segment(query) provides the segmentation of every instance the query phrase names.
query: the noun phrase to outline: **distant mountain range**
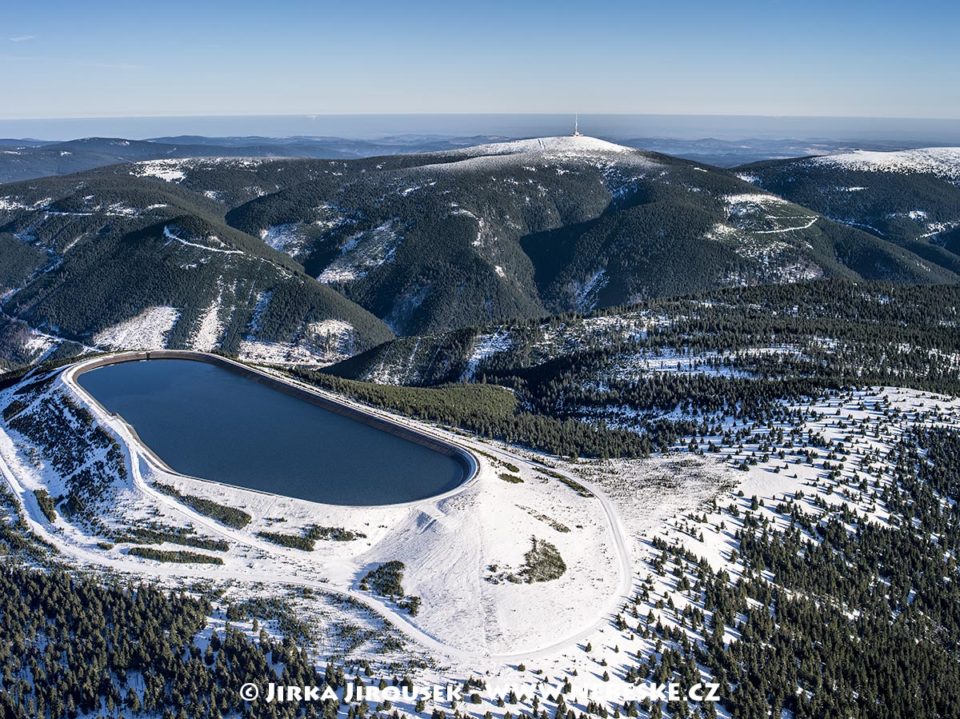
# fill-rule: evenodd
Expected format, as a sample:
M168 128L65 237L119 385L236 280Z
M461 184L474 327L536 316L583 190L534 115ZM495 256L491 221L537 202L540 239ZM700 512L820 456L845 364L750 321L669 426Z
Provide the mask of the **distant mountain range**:
M181 158L217 157L341 159L348 159L451 150L512 139L504 136L488 135L451 136L424 134L404 134L370 139L335 137L209 137L198 135L165 136L144 140L96 137L54 142L28 139L0 139L0 183L80 172L123 162ZM653 151L720 167L730 167L756 161L843 152L859 148L881 151L915 147L904 142L770 139L764 138L733 140L709 138L685 139L640 136L619 141L622 145Z
M130 140L119 138L88 138L59 142L0 139L0 183L80 172L117 163L158 159L208 157L271 157L345 159L403 153L445 150L486 142L497 138L481 137L451 139L428 136L402 136L371 141L339 138L285 138L239 137L213 138L197 136L181 136L142 140Z
M82 140L69 146L124 157L125 162L68 176L34 179L0 186L0 358L16 364L78 347L178 346L217 349L263 360L322 365L341 360L399 335L423 335L517 319L576 313L734 286L780 284L834 277L914 284L954 284L960 277L958 151L945 148L894 153L848 153L825 158L763 162L728 170L585 137L553 137L348 160L241 158L250 146L241 139L224 140L215 148L178 142L167 145L185 153L201 147L221 157L168 157L131 161L156 144ZM49 153L70 152L61 144L37 146Z

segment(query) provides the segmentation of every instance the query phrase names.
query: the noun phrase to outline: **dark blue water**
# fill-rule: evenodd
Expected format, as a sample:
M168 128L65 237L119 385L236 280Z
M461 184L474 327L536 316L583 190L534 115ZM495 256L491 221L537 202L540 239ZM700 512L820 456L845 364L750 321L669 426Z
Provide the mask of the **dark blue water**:
M76 381L107 409L123 417L154 452L174 470L192 476L318 502L341 505L379 505L411 501L436 495L456 487L464 478L464 468L455 458L315 405L215 365L191 360L160 359L103 366L80 375Z

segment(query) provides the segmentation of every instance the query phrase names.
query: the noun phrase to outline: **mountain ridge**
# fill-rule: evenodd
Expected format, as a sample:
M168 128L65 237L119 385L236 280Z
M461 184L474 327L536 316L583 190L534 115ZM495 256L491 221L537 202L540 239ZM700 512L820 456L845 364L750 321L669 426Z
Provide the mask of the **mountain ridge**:
M759 175L782 164L751 165L731 171L582 136L560 136L482 144L448 151L347 160L236 158L170 158L119 164L74 175L0 185L0 250L4 258L2 307L10 323L25 322L30 332L8 325L6 336L19 338L7 357L40 356L23 350L27 343L48 352L41 336L96 346L98 338L132 337L130 327L143 325L152 342L181 346L203 345L266 360L327 364L400 335L426 335L502 321L593 310L735 286L787 283L830 277L925 284L957 282L960 260L950 243L884 237L768 185ZM956 189L943 179L925 175L888 173L882 176L928 194L934 185L944 198ZM791 160L822 178L849 171ZM116 297L107 308L106 287Z
M308 270L387 321L400 334L431 332L451 328L450 307L469 307L459 326L479 323L518 309L528 316L620 304L647 296L703 290L727 284L786 281L823 275L944 282L956 280L955 272L823 218L804 207L781 201L723 170L590 138L566 136L489 144L450 152L410 156L405 166L382 167L368 162L352 175L348 164L337 169L344 181L337 187L316 179L252 200L227 212L227 221L253 235L278 238ZM435 308L424 304L437 289L437 275L462 277L464 293L444 291ZM385 227L394 233L389 250L370 261L369 247L383 247ZM419 319L411 321L392 298L419 306ZM478 275L485 275L484 289L469 289ZM418 250L403 257L413 243Z
M0 305L8 343L0 342L0 360L35 360L68 345L76 351L86 345L108 349L179 347L220 350L282 361L328 362L393 337L383 323L330 288L305 275L297 261L224 223L216 203L171 183L95 171L90 175L58 178L3 186L7 193L0 203L0 249L7 272L1 273Z
M960 148L933 147L891 152L861 151L831 155L754 163L736 168L733 172L765 189L804 205L838 222L855 227L906 249L936 264L956 272L960 240Z

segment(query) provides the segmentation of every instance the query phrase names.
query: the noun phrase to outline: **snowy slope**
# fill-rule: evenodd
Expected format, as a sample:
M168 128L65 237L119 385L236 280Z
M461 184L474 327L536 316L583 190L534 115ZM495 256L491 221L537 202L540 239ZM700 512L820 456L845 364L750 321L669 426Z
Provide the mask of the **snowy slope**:
M451 153L436 153L448 158L452 156L463 160L427 166L431 169L454 171L468 169L490 169L521 166L527 163L585 164L600 168L608 167L612 165L654 167L660 166L641 151L595 138L584 136L557 136L479 145Z
M600 153L636 153L635 149L588 136L555 136L486 144L466 148L458 153L471 156L488 155L534 154L579 156Z
M943 148L927 148L888 152L858 150L851 152L814 158L808 161L815 164L833 166L849 170L896 173L927 173L950 179L960 179L960 147L945 147Z

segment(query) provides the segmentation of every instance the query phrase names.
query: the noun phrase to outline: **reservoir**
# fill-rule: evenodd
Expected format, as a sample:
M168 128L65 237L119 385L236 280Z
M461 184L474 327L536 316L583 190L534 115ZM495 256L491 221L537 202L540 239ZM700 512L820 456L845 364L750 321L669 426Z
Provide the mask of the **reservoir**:
M305 399L296 390L282 391L266 381L211 362L185 359L152 359L108 364L76 375L76 382L110 412L120 415L163 462L178 473L246 488L335 505L381 505L414 501L445 493L465 481L470 461L459 451L402 429L392 429L365 415L355 417L321 406L326 401Z

